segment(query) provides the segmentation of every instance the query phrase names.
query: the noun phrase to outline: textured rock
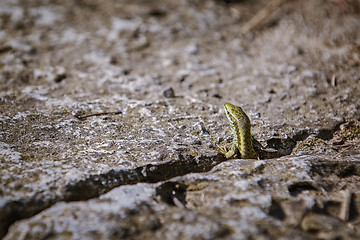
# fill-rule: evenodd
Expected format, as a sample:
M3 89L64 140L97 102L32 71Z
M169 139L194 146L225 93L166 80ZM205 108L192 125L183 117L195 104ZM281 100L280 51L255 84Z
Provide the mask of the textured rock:
M7 239L120 239L212 239L216 238L239 239L312 239L357 239L359 230L360 101L359 3L355 1L287 1L250 33L245 36L240 35L241 26L266 5L267 1L133 1L102 2L97 0L68 2L2 0L0 5L0 237ZM252 122L252 133L266 151L261 161L227 160L217 153L216 145L233 141L222 106L226 101L240 106L247 112Z

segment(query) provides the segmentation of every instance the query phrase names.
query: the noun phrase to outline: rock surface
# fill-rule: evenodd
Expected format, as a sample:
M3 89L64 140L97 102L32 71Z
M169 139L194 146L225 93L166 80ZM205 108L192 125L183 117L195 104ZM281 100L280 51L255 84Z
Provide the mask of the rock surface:
M0 7L0 238L11 239L265 239L360 239L360 220L360 3L355 0L343 1L323 0L286 1L249 33L241 34L241 27L270 1L187 1L125 1L105 2L97 0L79 1L2 0ZM252 122L252 134L262 145L276 153L257 161L244 159L226 160L216 151L216 145L233 140L222 107L226 101L241 106L248 114Z

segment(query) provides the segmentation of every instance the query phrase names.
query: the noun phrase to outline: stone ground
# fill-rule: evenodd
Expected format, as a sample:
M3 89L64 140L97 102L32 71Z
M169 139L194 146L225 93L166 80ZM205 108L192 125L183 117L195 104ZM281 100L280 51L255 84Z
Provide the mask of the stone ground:
M84 0L70 1L28 0L2 0L0 6L0 238L9 239L314 239L360 239L360 2L356 0L286 0L256 27L242 35L243 25L268 4L269 0L217 1L213 0L117 1ZM222 106L226 101L241 106L251 119L253 136L266 148L275 153L266 159L254 161L245 159L225 160L216 150L217 145L231 142L231 134Z

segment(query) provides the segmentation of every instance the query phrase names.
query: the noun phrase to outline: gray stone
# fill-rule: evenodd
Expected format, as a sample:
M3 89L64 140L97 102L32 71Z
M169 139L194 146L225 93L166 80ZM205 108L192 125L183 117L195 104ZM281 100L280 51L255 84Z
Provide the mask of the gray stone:
M360 122L359 16L355 10L360 7L356 1L287 1L244 37L239 30L254 14L265 6L262 1L225 1L177 1L173 0L129 3L125 1L107 2L97 1L53 2L2 0L0 6L0 235L6 239L206 239L357 239L359 230ZM253 140L261 154L262 160L226 160L216 149L217 145L231 144L232 137L223 109L225 101L241 106L251 119ZM165 93L169 86L177 92Z

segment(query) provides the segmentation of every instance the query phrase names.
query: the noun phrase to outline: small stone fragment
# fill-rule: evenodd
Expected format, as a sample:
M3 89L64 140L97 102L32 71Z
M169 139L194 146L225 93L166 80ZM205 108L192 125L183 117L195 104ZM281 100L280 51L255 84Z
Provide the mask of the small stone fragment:
M167 98L175 98L175 94L173 88L169 87L171 88L168 88L163 91L163 95Z

